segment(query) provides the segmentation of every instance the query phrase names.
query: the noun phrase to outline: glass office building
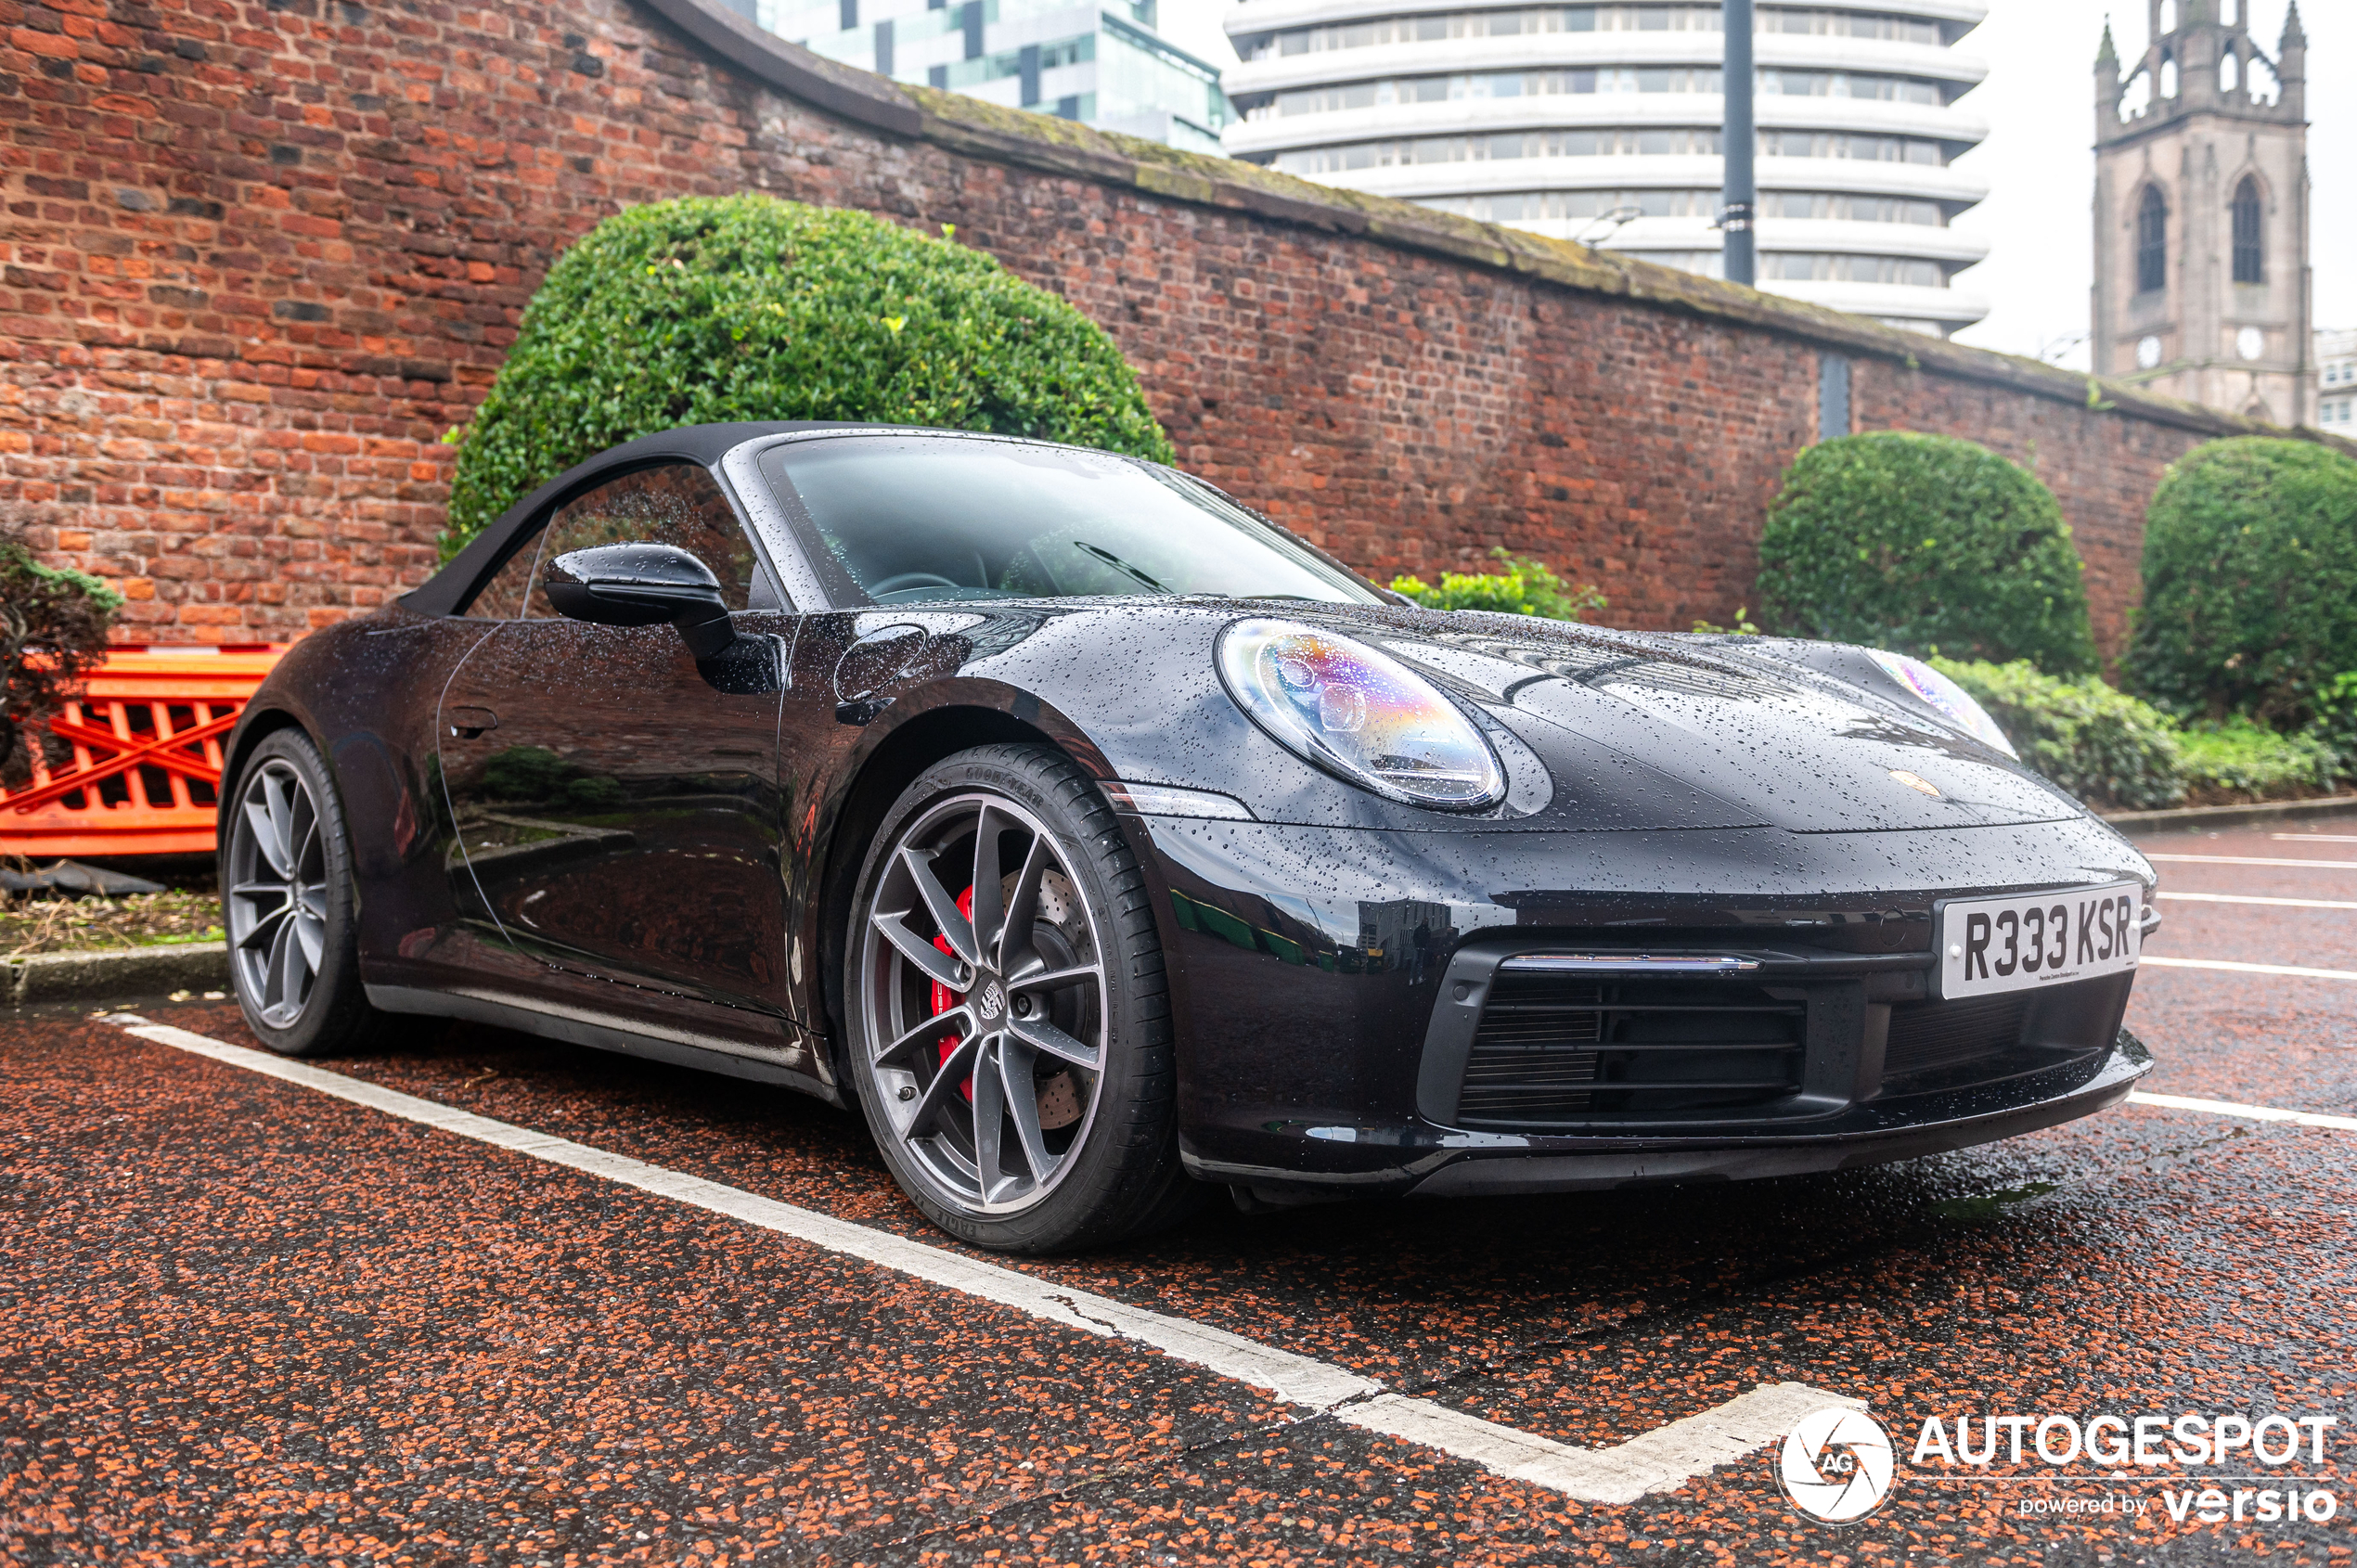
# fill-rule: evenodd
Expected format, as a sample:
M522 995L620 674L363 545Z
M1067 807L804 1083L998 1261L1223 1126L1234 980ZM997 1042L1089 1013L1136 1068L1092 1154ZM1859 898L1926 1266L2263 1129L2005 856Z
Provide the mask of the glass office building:
M946 88L1007 106L1032 109L1197 151L1220 153L1221 133L1232 116L1217 67L1171 44L1155 32L1157 0L1112 0L1106 4L1072 5L1071 0L826 0L817 5L787 0L752 0L760 25L818 54L903 81Z
M1716 4L1415 5L1412 0L1245 0L1224 23L1243 62L1227 72L1228 94L1241 115L1224 137L1230 153L1302 176L1597 245L1715 276L1722 245L1714 224L1723 185L1720 11ZM1985 13L1969 0L1817 0L1806 6L1759 5L1756 22L1759 287L1941 336L1983 317L1987 302L1951 284L1987 247L1949 228L1951 220L1988 194L1985 184L1951 167L1987 130L1960 101L1985 74L1984 64L1954 48Z

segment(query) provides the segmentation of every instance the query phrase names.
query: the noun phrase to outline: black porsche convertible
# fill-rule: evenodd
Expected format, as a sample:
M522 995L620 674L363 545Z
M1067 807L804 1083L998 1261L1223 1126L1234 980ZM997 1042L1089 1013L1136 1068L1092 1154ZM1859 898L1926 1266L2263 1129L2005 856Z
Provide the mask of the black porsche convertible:
M359 1049L403 1014L450 1015L792 1086L862 1112L906 1192L941 1227L987 1248L1072 1249L1162 1225L1218 1186L1250 1207L1356 1195L1559 1191L1832 1170L1958 1148L2066 1121L2119 1101L2150 1064L2121 1022L2151 909L2152 868L2119 836L2028 769L1966 693L1915 660L1829 643L1632 633L1411 606L1203 482L1147 461L972 432L778 423L691 427L623 444L545 484L405 599L300 642L247 708L225 759L220 843L238 997L257 1036L290 1055Z

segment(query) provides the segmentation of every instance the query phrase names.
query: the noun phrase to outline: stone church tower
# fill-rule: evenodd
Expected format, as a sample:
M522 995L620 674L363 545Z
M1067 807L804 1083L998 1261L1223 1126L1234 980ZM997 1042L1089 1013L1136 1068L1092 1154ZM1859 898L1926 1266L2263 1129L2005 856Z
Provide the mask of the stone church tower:
M2148 0L2151 44L2124 75L2107 25L2096 64L2096 159L2092 361L2097 374L2141 382L2162 393L2286 425L2313 424L2309 208L2304 112L2305 39L2295 0L2272 61L2248 36L2248 0Z

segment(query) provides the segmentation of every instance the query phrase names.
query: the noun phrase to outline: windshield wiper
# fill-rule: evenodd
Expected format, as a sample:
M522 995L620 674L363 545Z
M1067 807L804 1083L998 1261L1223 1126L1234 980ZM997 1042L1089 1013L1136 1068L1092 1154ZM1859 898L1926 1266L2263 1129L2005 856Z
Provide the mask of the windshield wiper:
M1172 591L1153 577L1109 551L1090 544L1076 540L1072 542L1076 548L1089 554L1159 594L1168 594Z

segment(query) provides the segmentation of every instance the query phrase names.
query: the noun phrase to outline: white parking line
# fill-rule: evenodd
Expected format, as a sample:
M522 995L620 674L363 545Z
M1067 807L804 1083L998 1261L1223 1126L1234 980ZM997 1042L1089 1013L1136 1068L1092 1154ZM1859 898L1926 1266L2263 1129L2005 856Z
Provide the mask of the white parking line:
M2344 910L2357 910L2357 901L2332 901L2268 896L2161 891L2155 893L2158 899L2179 901Z
M2337 860L2321 860L2222 855L2176 855L2146 852L2145 859L2155 862L2229 865L2264 867L2357 870L2357 861Z
M2137 1092L2132 1092L2127 1098L2129 1103L2235 1117L2245 1119L2353 1131L2357 1131L2357 1117L2295 1112L2235 1102Z
M1623 1504L1680 1484L1785 1435L1804 1416L1832 1405L1863 1410L1866 1402L1795 1382L1770 1384L1604 1451L1585 1449L1481 1420L1427 1400L1386 1393L1379 1382L1348 1370L1185 1319L1160 1314L731 1188L128 1014L105 1019L136 1036L553 1164L614 1181L1101 1337L1133 1341L1342 1422L1432 1446L1502 1476L1543 1486L1583 1501Z
M2284 842L2357 842L2357 835L2289 833L2274 832L2269 835L2271 840Z
M2191 959L2144 955L2139 958L2139 965L2334 980L2357 981L2357 970L2347 970L2223 960Z

